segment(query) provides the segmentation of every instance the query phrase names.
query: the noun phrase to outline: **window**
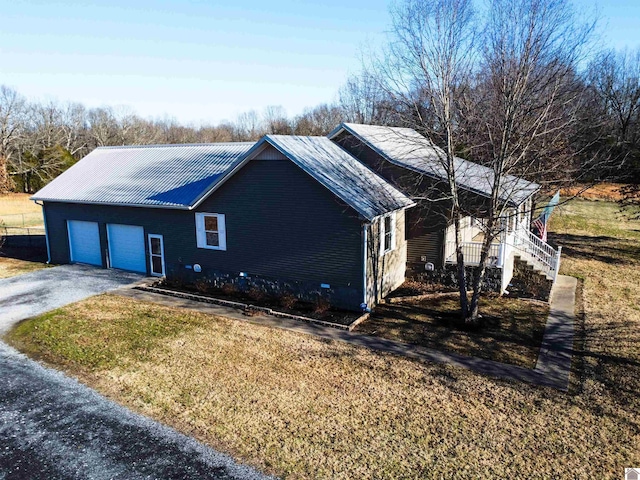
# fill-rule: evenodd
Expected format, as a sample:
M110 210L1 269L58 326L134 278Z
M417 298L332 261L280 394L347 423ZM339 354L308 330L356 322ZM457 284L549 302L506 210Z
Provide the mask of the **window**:
M391 251L395 248L395 213L392 213L381 218L380 227L381 253L385 254Z
M196 223L197 247L202 248L218 250L226 250L226 240L225 219L225 215L221 214L205 213L196 213Z

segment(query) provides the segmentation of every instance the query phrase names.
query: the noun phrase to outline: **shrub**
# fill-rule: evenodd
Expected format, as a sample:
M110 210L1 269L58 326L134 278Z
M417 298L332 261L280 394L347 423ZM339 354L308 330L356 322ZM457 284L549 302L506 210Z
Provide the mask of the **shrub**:
M265 299L267 295L264 291L254 286L250 288L247 292L247 294L248 298L254 301L261 301Z
M245 308L243 311L243 315L251 317L256 316L257 316L263 313L263 312L260 311L249 307L250 308Z
M294 295L289 292L285 292L278 298L278 302L280 306L286 309L293 309L295 306L298 300Z
M238 291L238 286L232 283L226 283L221 286L221 291L226 295L235 295Z
M331 305L329 301L325 298L319 296L316 300L314 307L314 313L320 315L325 313L330 309Z
M164 286L166 286L170 288L183 289L184 289L186 285L187 285L182 276L176 275L177 276L173 276L170 278L165 278L163 282L164 282Z
M194 282L194 287L198 292L203 293L207 293L210 289L210 282L205 279L199 279Z

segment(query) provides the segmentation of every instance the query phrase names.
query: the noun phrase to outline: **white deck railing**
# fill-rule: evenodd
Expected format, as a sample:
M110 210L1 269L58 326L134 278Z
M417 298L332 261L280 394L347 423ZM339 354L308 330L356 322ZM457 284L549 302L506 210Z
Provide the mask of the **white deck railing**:
M519 228L504 235L502 241L491 245L489 253L488 265L502 267L511 254L518 256L531 264L537 269L555 280L557 276L560 264L561 246L557 250L529 231L523 228ZM463 242L462 247L465 264L472 265L478 265L480 261L482 242ZM456 253L455 242L446 242L445 249L445 262L456 264Z
M478 265L480 261L482 242L463 242L462 247L463 255L465 264L472 265ZM501 266L502 264L501 248L502 244L493 243L490 248L488 264L494 266ZM456 253L455 242L447 242L445 250L445 258L448 263L456 263Z
M515 231L514 244L516 254L533 264L546 274L556 279L560 264L561 248L555 249L531 232L523 229Z

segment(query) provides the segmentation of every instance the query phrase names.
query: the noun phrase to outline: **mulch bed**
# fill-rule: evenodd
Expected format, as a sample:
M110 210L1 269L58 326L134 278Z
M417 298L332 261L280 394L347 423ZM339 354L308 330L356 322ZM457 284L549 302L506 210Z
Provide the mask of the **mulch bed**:
M281 298L272 296L261 292L247 292L238 290L231 292L218 288L209 288L205 291L198 290L195 286L185 285L180 286L169 284L162 281L152 285L153 287L198 295L206 297L253 305L253 306L269 308L281 312L296 316L307 317L325 322L348 326L361 317L362 313L336 309L323 304L315 304L298 300L294 301L290 299L287 305L283 305ZM289 302L294 303L292 308Z
M452 287L448 287L438 283L427 283L411 280L407 280L398 288L391 293L386 299L391 299L401 297L411 297L439 293L455 292L456 289Z

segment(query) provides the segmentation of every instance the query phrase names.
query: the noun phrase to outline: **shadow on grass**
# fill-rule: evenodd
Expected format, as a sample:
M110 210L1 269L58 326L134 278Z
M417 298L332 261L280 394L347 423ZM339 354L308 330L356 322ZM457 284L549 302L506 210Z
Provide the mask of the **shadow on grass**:
M487 306L483 309L485 313L478 326L465 325L450 298L433 298L425 304L389 304L378 306L367 322L357 329L360 332L428 348L454 352L464 355L489 359L526 366L531 368L535 365L543 335L547 316L546 311L542 314L532 306L523 312L506 310L499 314L500 306ZM484 302L491 302L495 299L489 298Z
M610 264L623 264L640 259L640 246L626 242L618 238L603 236L594 236L550 233L549 238L551 243L563 246L563 254L579 260L595 260Z

